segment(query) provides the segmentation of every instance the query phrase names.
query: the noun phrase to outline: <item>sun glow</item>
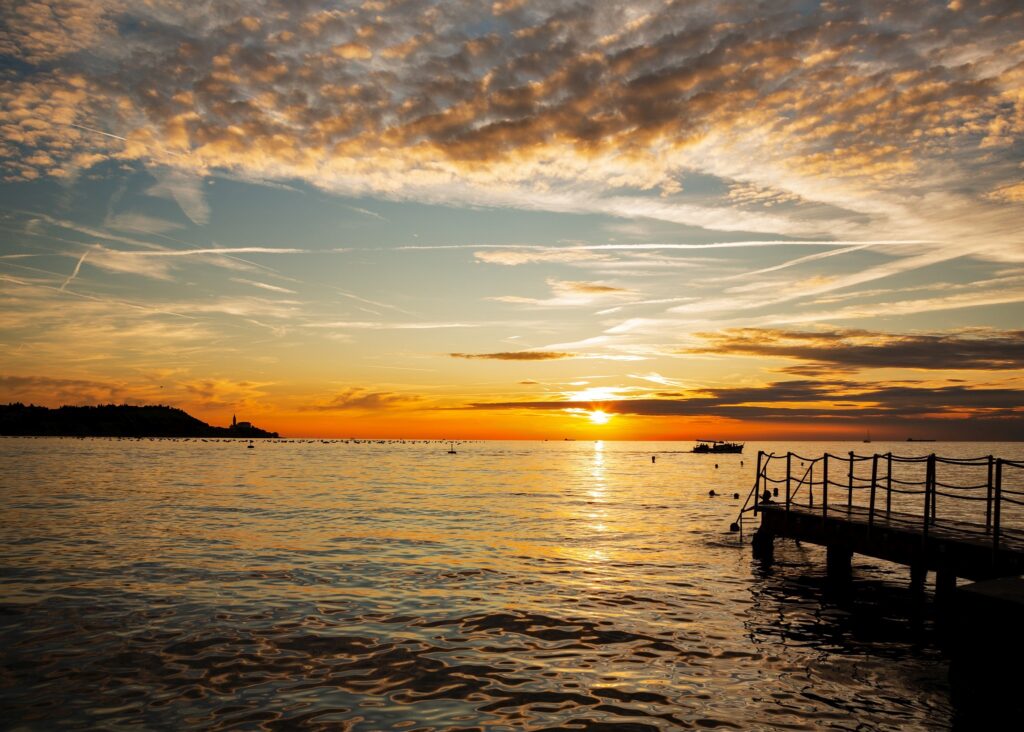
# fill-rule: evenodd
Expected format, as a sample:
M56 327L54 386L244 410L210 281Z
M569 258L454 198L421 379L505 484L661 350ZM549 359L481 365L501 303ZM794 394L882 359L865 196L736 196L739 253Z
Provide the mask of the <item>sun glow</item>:
M597 410L589 412L589 419L595 424L602 425L608 423L612 416L609 414L601 410Z

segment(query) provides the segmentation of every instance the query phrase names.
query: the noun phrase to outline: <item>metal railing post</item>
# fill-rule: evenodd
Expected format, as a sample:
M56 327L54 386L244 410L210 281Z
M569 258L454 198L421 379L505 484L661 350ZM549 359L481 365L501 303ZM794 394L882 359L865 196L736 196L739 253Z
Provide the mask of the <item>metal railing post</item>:
M887 455L887 475L886 498L886 515L887 521L890 517L892 492L892 454L890 451Z
M809 497L809 502L808 507L813 509L813 494L814 478L813 473L814 463L812 462L809 473L808 493Z
M923 528L922 532L923 538L927 539L929 520L929 513L931 502L930 490L932 482L932 476L933 464L930 457L926 461L926 470L924 496L925 496L924 503Z
M755 487L755 494L753 510L753 515L757 516L761 493L762 460L763 451L759 450L757 456Z
M786 492L785 501L787 516L790 510L791 500L791 461L792 453L787 451L786 460Z
M1000 540L1000 524L1001 502L1002 476L1003 458L996 459L995 468L994 495L992 531L993 537L993 551L998 553Z
M986 504L986 533L990 532L992 528L992 516L994 468L994 459L992 455L988 455L988 459Z
M931 454L929 458L932 467L931 472L932 477L931 508L931 521L934 525L936 518L937 479L936 458L935 454Z
M848 512L852 513L852 502L854 478L854 452L850 450L849 455L848 491L848 504L847 502Z
M870 489L868 527L869 533L873 525L873 518L875 506L877 480L878 458L879 457L876 453L872 458L872 473Z
M828 496L828 462L829 454L826 452L823 457L823 467L822 471L823 477L822 507L823 525L827 516Z

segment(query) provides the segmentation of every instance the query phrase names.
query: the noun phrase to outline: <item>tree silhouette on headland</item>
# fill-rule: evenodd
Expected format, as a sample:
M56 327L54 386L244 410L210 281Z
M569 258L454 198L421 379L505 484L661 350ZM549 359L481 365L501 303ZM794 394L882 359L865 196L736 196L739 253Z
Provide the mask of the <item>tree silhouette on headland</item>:
M277 438L277 432L269 432L243 423L233 427L217 427L209 425L177 408L161 405L132 406L128 405L65 406L54 409L19 403L0 405L0 435L17 436L100 436L123 437L210 437Z

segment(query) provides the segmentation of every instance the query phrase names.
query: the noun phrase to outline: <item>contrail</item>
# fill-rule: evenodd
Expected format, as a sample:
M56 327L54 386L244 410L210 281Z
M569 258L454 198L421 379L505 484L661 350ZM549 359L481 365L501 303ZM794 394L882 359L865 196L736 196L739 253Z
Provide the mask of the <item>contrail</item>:
M69 126L116 139L124 141L128 141L128 139L111 133L96 129L72 123L67 123Z
M721 278L721 281L726 281L764 274L784 269L804 263L849 253L861 250L870 247L871 243L866 243L839 249L835 249L817 253L794 259L775 265L757 270Z
M168 257L202 255L224 255L244 253L289 254L300 254L309 253L308 250L291 248L251 247L233 247L231 248L210 248L179 250L166 250L131 252L127 252L120 250L105 250L119 254L129 254L136 257Z
M408 245L395 247L396 250L412 251L419 250L481 249L506 249L547 250L561 251L570 250L601 251L662 250L703 250L733 248L790 246L825 246L829 247L846 246L916 245L937 243L933 240L897 240L746 240L697 244L659 243L615 244L576 244L564 246L525 244L467 244L445 245Z
M78 260L71 275L66 279L60 287L59 291L63 292L67 286L77 275L90 250L87 249Z
M73 123L66 123L67 126L87 131L96 134L127 142L128 138L101 130ZM169 155L176 157L183 157L187 154L174 151L160 145L159 149ZM149 149L154 149L152 145L143 145Z

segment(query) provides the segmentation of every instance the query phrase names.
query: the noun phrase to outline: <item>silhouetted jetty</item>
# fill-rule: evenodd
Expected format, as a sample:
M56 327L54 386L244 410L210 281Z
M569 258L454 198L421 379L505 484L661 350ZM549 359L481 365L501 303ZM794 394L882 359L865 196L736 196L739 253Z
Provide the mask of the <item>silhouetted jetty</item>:
M803 457L790 452L783 455L758 452L756 480L732 530L741 532L748 513L762 517L752 542L756 556L771 560L775 538L784 537L826 546L828 574L834 578L848 576L854 553L899 563L910 567L912 584L922 588L927 571L936 571L936 593L945 595L956 588L956 577L981 580L1018 575L1024 572L1024 526L1019 521L1009 526L1004 518L1011 509L1019 520L1024 514L1024 491L1010 488L1009 476L1012 471L1019 482L1024 476L1024 463L990 456L971 459L943 458L935 455L903 457L890 454ZM771 486L783 489L777 501L771 499Z
M1024 650L1024 577L1024 491L1018 489L1024 479L1024 462L986 456L972 459L943 458L935 455L903 457L890 454L803 457L791 452L781 455L758 452L756 480L731 530L742 533L744 522L760 514L760 523L751 541L756 558L772 562L775 538L789 538L826 547L827 574L831 582L846 582L852 574L852 555L860 554L909 566L912 590L923 593L927 572L934 571L936 598L943 610L948 630L951 688L959 709L973 719L1001 723L1024 712L1019 689L1019 674L1005 672L1005 663L1014 664ZM957 577L975 581L957 588Z

